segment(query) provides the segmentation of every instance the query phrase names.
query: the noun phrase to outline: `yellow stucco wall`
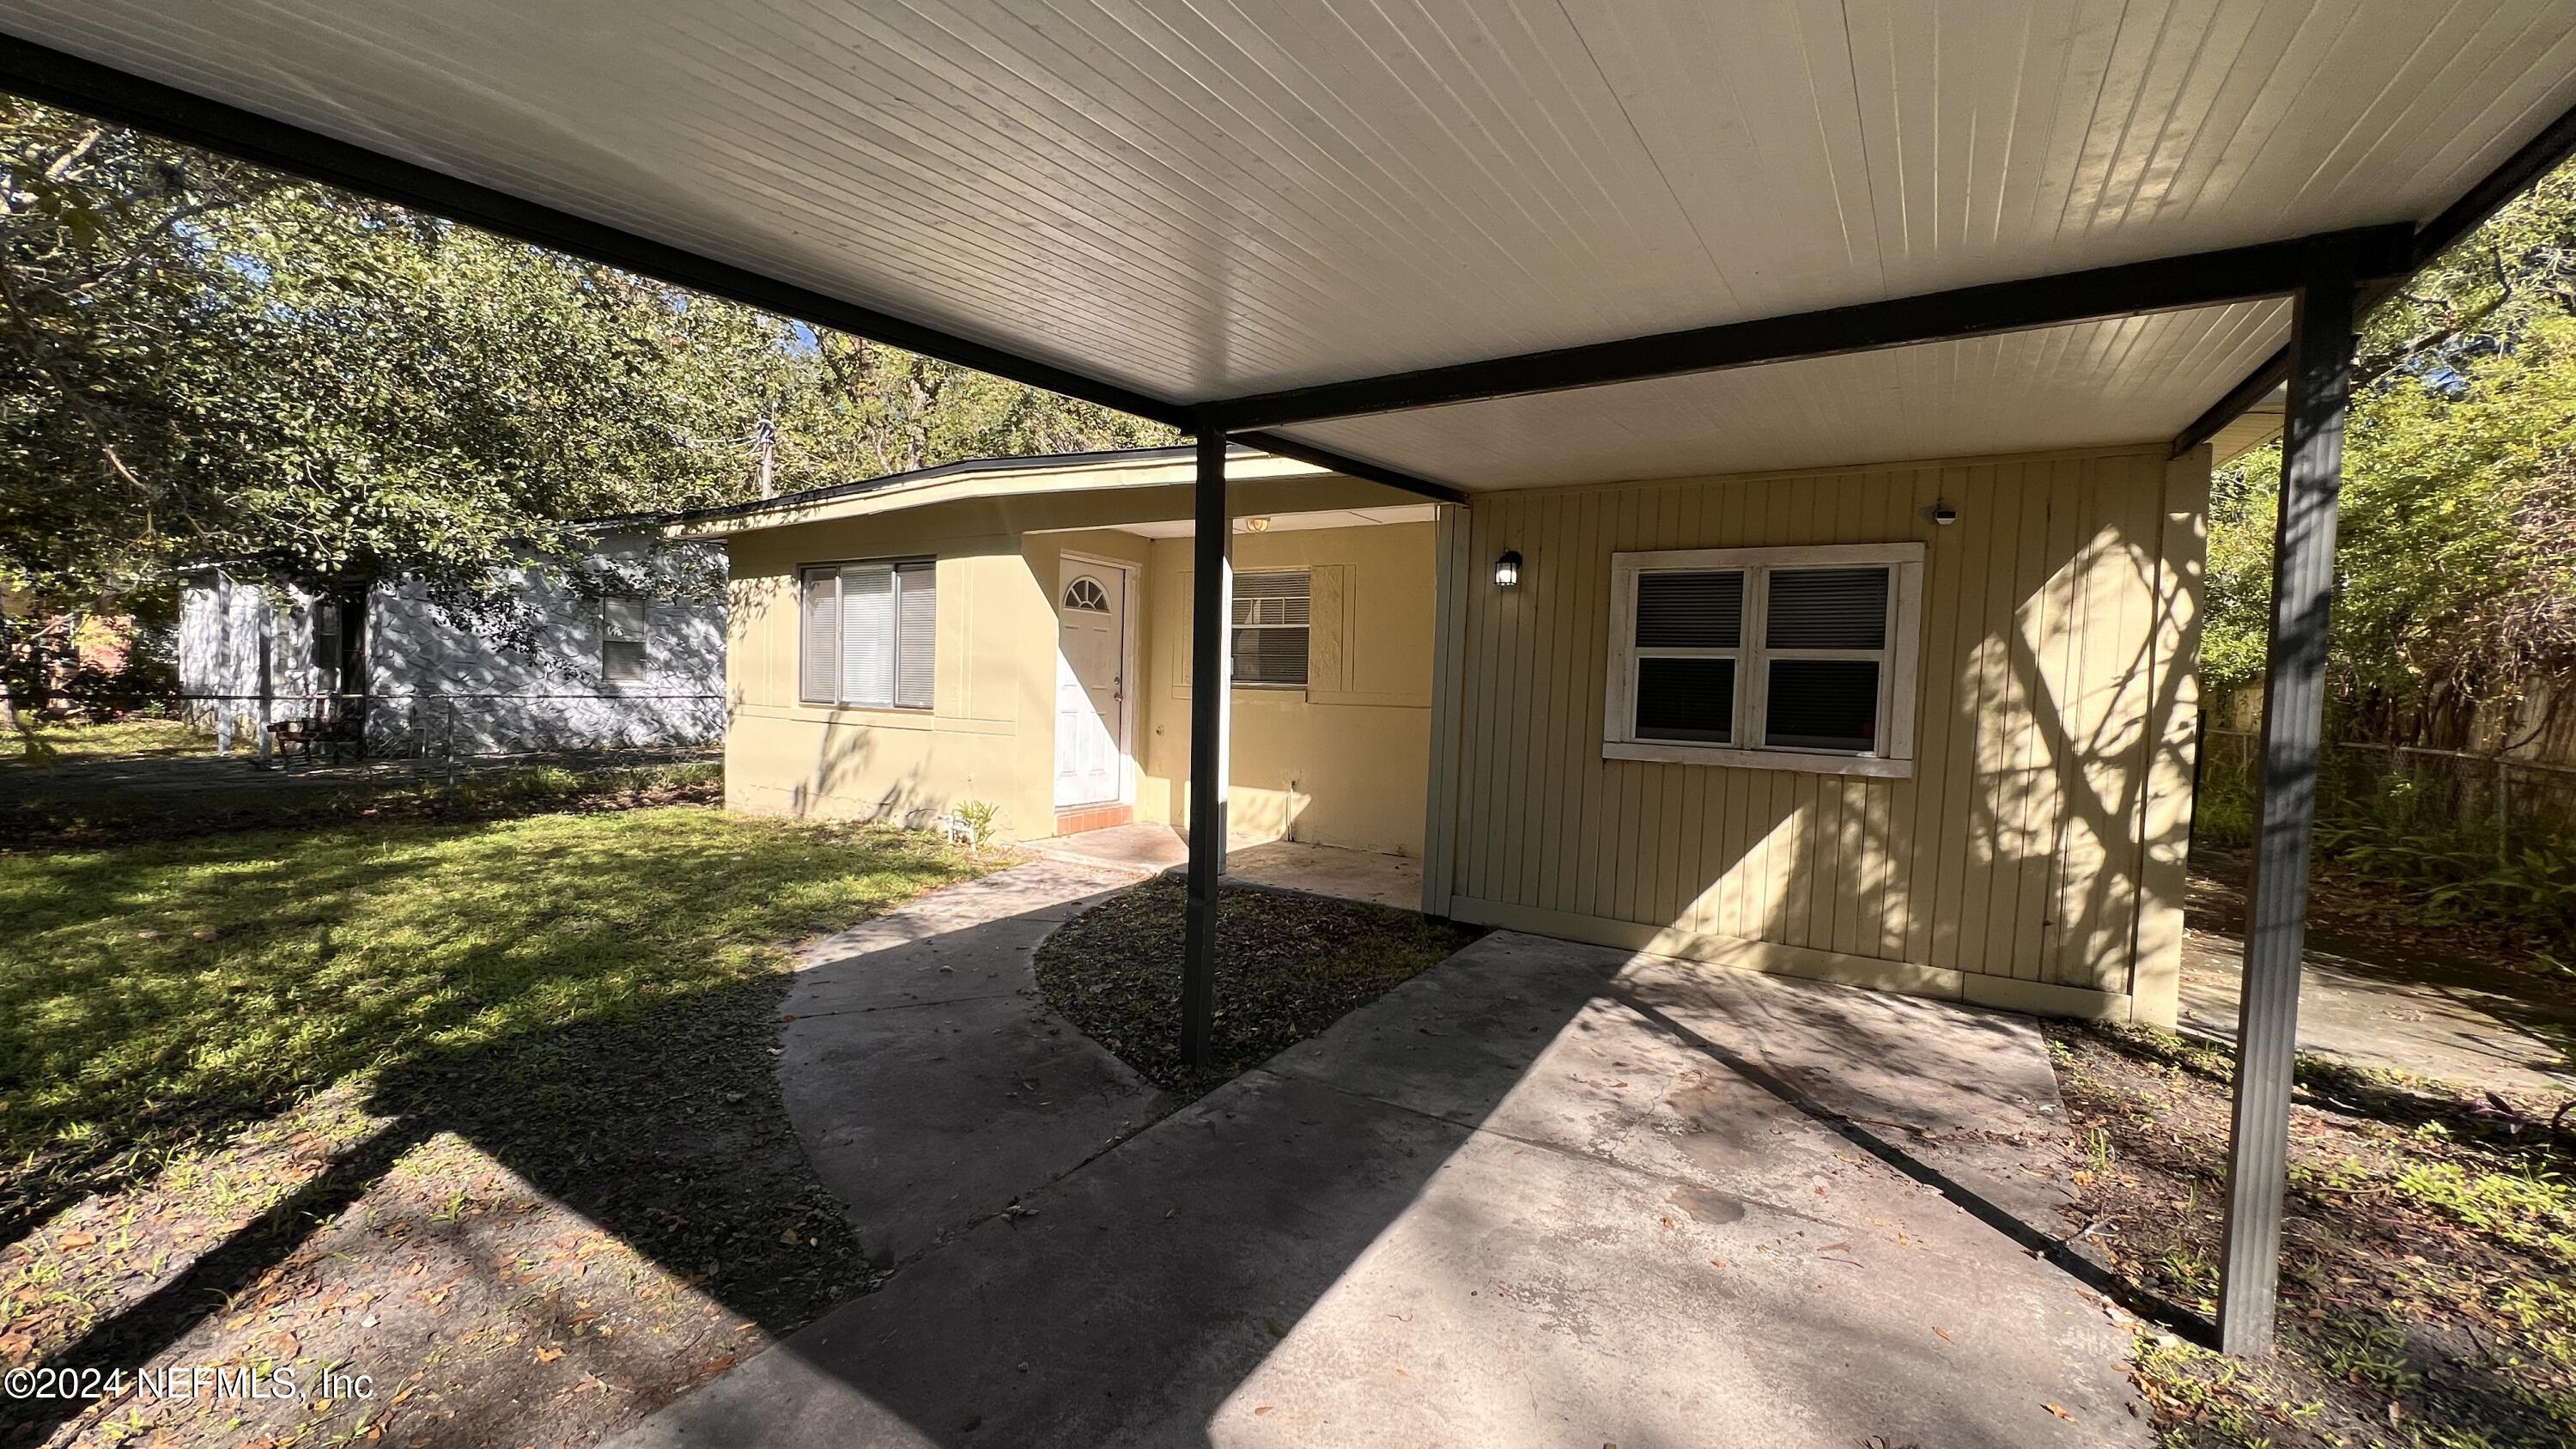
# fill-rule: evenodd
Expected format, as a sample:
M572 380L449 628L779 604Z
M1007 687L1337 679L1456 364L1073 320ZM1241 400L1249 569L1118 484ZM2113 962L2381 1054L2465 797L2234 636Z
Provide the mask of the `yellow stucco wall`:
M2181 850L2187 826L2206 451L2168 467L2161 448L1482 495L1449 538L1457 641L1441 713L1456 720L1454 762L1444 748L1428 891L1461 918L1703 959L2033 1010L2171 1022L2181 939ZM1913 779L1869 778L1602 758L1611 555L1622 550L1908 541L1927 545ZM1495 589L1479 568L1508 547L1525 555L1522 587ZM1936 499L1959 510L1954 526L1928 521Z
M1428 751L1434 584L1432 524L1415 523L1237 535L1232 554L1237 571L1308 568L1312 590L1307 689L1239 688L1234 691L1229 833L1417 855L1422 845ZM1187 810L1191 540L1156 540L1149 569L1151 710L1138 801L1141 817L1185 825Z
M749 812L923 821L971 798L996 804L1003 839L1039 838L1053 832L1055 612L1067 552L1135 563L1142 596L1131 619L1143 681L1134 736L1138 819L1185 823L1189 540L1151 540L1109 525L1187 518L1189 492L1154 480L1154 486L945 502L899 511L732 532L726 803ZM1238 566L1316 569L1313 687L1306 691L1237 690L1233 779L1237 832L1411 853L1421 848L1429 705L1432 526L1404 524L1239 536ZM937 558L938 606L932 711L819 707L798 700L797 568L832 560L928 555ZM1238 483L1237 505L1245 514L1419 502L1376 486L1324 475Z
M852 524L829 522L744 533L731 540L731 611L727 668L726 794L728 807L751 812L920 821L969 799L999 806L998 830L1009 840L1051 833L1054 621L1051 595L1030 567L1017 534L971 531L979 520L948 510L925 510ZM932 711L826 707L798 700L797 570L803 564L844 559L935 555L938 595Z

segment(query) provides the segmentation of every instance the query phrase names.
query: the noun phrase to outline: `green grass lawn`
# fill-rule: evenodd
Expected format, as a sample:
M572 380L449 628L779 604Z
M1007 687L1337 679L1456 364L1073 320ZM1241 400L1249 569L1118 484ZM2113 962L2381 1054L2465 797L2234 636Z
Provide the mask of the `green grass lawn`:
M232 1126L353 1075L389 1081L528 1051L570 1028L652 1012L780 968L775 942L847 924L969 870L961 860L898 833L785 824L684 807L459 823L394 820L4 855L0 862L0 1136L0 1221L89 1178L102 1164Z
M985 867L917 833L730 816L698 804L621 809L584 794L578 812L465 817L369 814L273 829L0 852L0 1365L253 1362L265 1354L360 1365L417 1393L329 1407L162 1403L0 1404L0 1440L236 1444L446 1433L456 1442L562 1442L626 1423L876 1279L837 1202L811 1174L772 1072L793 941L859 921Z
M79 759L158 758L214 753L213 735L198 732L178 721L162 719L135 719L102 724L44 724L13 731L0 730L0 768L34 766Z

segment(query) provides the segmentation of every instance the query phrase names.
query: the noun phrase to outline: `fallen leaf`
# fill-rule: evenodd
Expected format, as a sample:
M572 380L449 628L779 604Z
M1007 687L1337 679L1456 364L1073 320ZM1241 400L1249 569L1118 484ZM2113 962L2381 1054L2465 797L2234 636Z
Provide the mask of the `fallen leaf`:
M534 1361L540 1364L551 1363L563 1357L563 1350L551 1347L538 1349L534 1356Z
M1256 1407L1252 1412L1257 1416L1270 1414L1273 1410L1273 1406L1269 1405L1262 1405Z
M2043 1406L2057 1418L2069 1422L2075 1422L2075 1416L2060 1406L2053 1403L2047 1403Z
M1946 1341L1955 1343L1955 1339L1949 1331L1934 1324L1932 1331Z
M1838 1241L1838 1242L1820 1247L1816 1251L1820 1253L1839 1251L1851 1251L1851 1244L1847 1241Z

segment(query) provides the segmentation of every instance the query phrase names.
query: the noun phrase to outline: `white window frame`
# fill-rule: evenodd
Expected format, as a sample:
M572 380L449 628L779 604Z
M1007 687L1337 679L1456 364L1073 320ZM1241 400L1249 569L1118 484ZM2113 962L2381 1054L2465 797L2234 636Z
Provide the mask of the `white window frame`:
M651 676L651 600L636 596L609 596L601 598L601 677L604 685L613 686L649 683ZM638 646L639 671L632 679L619 679L612 670L608 661L612 644L630 643ZM633 605L637 624L632 631L623 630L617 625L616 614L619 605Z
M1925 545L1917 542L1613 553L1603 758L1782 770L1886 778L1913 777ZM1647 649L1645 656L1731 657L1737 661L1736 716L1728 744L1641 739L1635 734L1633 709L1640 653L1634 642L1639 579L1648 573L1740 571L1746 575L1738 649ZM1764 744L1768 662L1773 659L1875 659L1880 662L1877 736L1885 748L1861 754ZM1770 573L1775 570L1872 566L1889 565L1888 621L1882 650L1770 649L1765 645Z
M795 573L794 609L797 625L798 700L804 706L831 709L861 709L917 715L935 714L936 624L934 619L932 653L934 692L932 704L892 703L900 694L904 663L901 649L902 577L905 568L924 566L934 570L932 588L937 589L935 556L903 555L877 558L833 560L800 564ZM859 701L847 697L846 665L848 642L841 632L847 628L847 617L841 606L842 581L847 569L884 566L891 574L893 593L888 603L895 636L888 641L888 676L892 692L888 702ZM822 695L806 669L807 656L805 588L809 580L816 574L828 574L834 579L835 654L841 663L832 696Z

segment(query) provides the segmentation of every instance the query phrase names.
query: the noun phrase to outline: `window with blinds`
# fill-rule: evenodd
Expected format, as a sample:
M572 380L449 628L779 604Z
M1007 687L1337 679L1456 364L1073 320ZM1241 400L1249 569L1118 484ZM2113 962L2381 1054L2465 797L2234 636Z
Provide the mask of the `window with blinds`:
M927 710L933 706L936 570L932 559L855 562L805 567L800 574L800 694L806 702Z
M1923 545L1907 544L1614 554L1613 640L1604 742L1607 757L1909 774L1912 748L1911 695ZM1816 758L1836 756L1891 765L1837 766Z
M613 684L641 684L652 673L651 636L652 614L642 599L603 599L599 601L599 677Z
M1236 687L1304 687L1308 682L1308 650L1311 615L1311 576L1306 570L1240 573L1233 576L1232 681Z

